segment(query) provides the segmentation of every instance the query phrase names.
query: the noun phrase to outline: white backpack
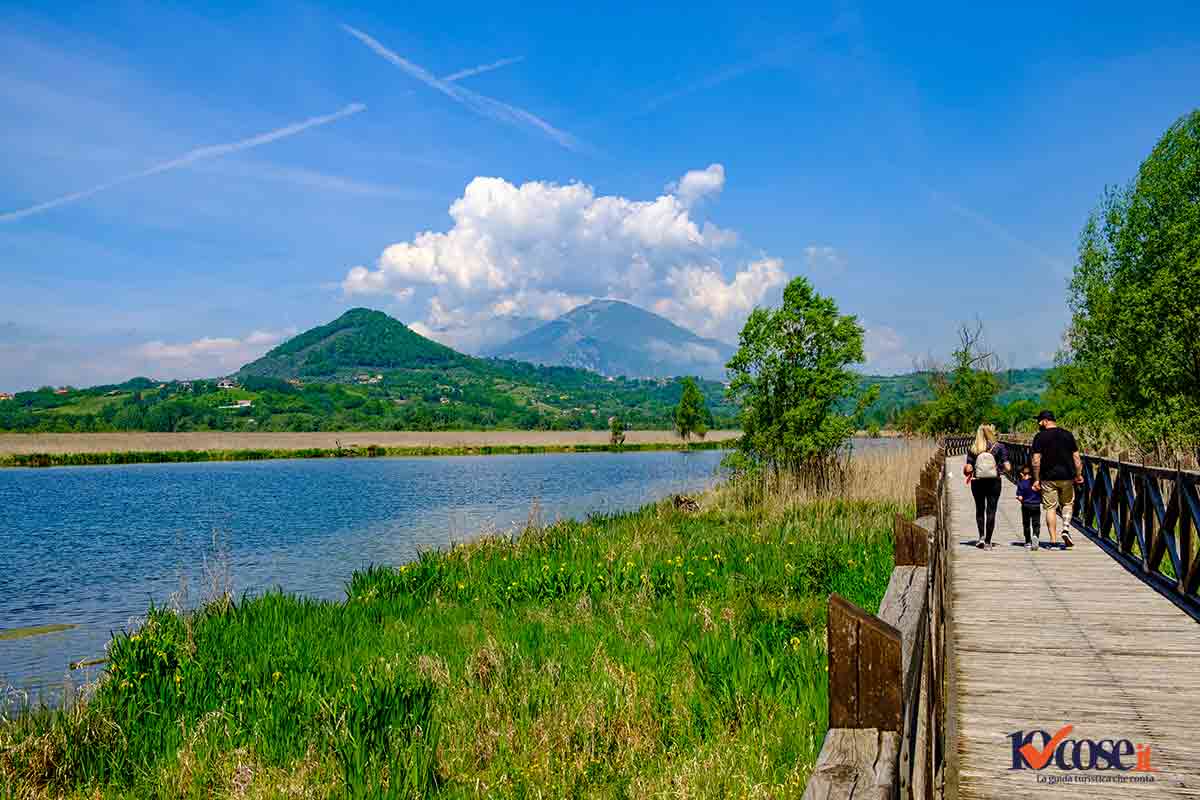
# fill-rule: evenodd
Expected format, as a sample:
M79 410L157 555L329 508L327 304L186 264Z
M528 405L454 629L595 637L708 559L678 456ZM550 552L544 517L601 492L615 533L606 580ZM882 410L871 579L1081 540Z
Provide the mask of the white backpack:
M999 473L996 459L991 450L979 454L976 458L974 469L974 477L977 479L984 479L999 478Z

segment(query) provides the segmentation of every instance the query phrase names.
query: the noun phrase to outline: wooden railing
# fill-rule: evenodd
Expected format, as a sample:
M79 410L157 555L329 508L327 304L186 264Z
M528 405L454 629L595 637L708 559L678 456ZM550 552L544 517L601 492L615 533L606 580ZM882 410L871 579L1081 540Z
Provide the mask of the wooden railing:
M915 492L917 519L912 521L896 516L894 569L878 614L871 614L836 594L830 596L828 616L829 731L803 796L808 800L831 798L918 799L942 797L947 761L946 736L948 685L945 630L949 616L948 570L949 532L946 522L945 465L946 455L964 452L970 438L945 438L922 472Z
M1119 458L1083 454L1084 483L1078 487L1071 520L1072 527L1088 537L1128 570L1198 621L1200 614L1200 473L1138 464ZM1032 454L1028 443L1005 440L1014 467L1030 464Z
M805 800L867 798L874 800L930 800L956 796L954 754L946 745L954 740L953 676L947 656L947 630L953 623L950 588L951 542L948 522L946 457L965 454L974 437L955 436L942 439L937 452L922 471L915 493L917 520L895 519L895 565L879 614L873 615L835 594L829 599L828 636L830 720L828 733L804 794ZM1084 484L1078 488L1071 524L1128 569L1200 621L1200 473L1141 465L1103 456L1084 455ZM1006 440L1011 460L1016 466L1027 464L1032 456L1027 442Z

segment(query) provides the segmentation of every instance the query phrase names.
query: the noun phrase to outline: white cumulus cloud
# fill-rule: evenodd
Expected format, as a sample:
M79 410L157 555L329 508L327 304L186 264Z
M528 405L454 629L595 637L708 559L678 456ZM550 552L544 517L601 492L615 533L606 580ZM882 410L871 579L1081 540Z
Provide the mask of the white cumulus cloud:
M131 355L145 362L153 371L156 376L169 377L188 377L211 376L235 371L248 362L258 358L274 346L297 333L295 327L278 331L255 330L243 338L227 337L202 337L188 342L172 343L157 340L144 343L134 348Z
M442 231L425 231L385 248L374 265L349 268L340 285L346 295L389 295L419 311L414 329L469 351L502 340L515 320L550 319L595 297L612 297L650 308L684 326L731 342L748 312L788 280L781 260L764 256L746 264L732 251L737 234L696 216L694 205L699 198L719 194L726 180L723 165L715 164L689 172L655 198L638 200L616 195L603 195L587 184L532 181L517 185L499 177L475 177L449 208L450 226Z
M755 306L763 303L770 291L788 282L781 259L763 258L751 263L735 273L732 280L727 281L719 271L711 267L691 266L670 269L665 281L673 290L672 296L659 300L654 306L654 310L672 319L690 318L694 329L706 335L729 338L725 323L730 320L743 320Z
M697 201L705 196L719 194L725 184L725 171L722 164L713 164L705 169L689 171L677 181L667 186L667 191L676 195L685 206L690 207Z

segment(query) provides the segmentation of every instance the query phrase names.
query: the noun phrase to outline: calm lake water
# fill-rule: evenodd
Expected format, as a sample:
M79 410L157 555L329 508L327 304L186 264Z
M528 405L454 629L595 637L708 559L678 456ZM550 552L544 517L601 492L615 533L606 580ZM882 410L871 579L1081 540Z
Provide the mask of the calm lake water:
M236 595L277 587L321 598L341 599L352 572L371 563L399 563L412 559L419 550L464 540L490 529L509 531L526 522L535 503L544 521L632 509L677 491L694 491L713 483L721 451L663 452L274 461L0 470L0 631L51 624L75 624L77 629L0 642L0 696L6 684L53 703L73 661L100 657L111 634L145 612L151 602L162 604L186 582L192 603L205 591L205 562L213 563L214 538L227 553Z

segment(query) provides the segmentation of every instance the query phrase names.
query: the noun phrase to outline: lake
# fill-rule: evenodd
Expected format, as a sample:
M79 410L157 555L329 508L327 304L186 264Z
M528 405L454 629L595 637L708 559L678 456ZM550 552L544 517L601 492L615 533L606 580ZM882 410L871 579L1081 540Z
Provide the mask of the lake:
M0 696L6 684L52 703L62 690L70 662L101 657L111 635L185 587L190 605L207 593L212 574L230 573L235 595L275 588L327 599L343 599L345 583L355 570L373 563L400 563L414 558L421 549L444 546L492 530L515 531L537 513L543 521L633 509L674 492L699 490L713 483L722 451L704 451L265 461L0 470L0 631L65 623L78 628L0 642ZM103 668L73 673L76 684Z

